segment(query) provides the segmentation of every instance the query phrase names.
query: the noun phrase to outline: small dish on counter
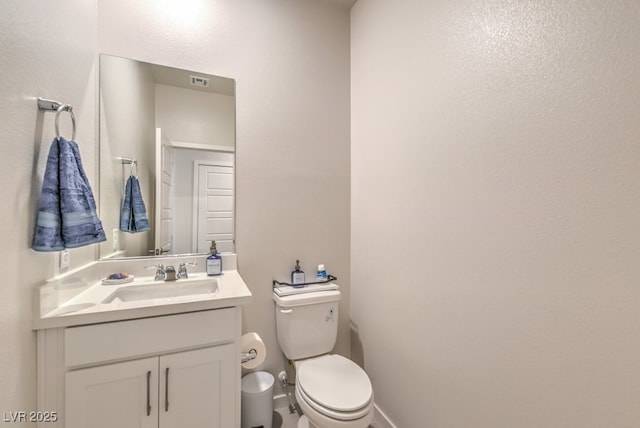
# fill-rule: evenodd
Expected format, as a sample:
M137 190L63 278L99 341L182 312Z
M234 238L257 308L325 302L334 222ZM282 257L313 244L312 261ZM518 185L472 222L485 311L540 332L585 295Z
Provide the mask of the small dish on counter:
M135 276L126 274L111 274L107 279L102 279L101 284L104 285L119 285L129 283L134 281Z

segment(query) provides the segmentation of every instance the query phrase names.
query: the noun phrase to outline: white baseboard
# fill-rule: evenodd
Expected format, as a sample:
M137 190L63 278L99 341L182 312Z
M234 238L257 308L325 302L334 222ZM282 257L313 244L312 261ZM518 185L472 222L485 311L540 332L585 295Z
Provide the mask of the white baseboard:
M397 428L386 415L378 406L377 404L374 404L374 420L379 428ZM274 409L285 408L289 406L289 400L286 394L282 394L274 396Z
M397 428L384 412L379 408L377 404L374 404L374 420L379 428Z

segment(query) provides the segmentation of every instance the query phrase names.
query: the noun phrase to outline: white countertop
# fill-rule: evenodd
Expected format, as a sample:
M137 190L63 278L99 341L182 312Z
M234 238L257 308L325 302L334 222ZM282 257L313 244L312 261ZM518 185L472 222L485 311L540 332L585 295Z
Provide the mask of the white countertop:
M221 275L208 277L204 272L190 272L189 278L170 282L155 282L148 272L136 277L133 282L119 285L103 285L101 279L106 277L105 272L117 272L116 267L126 267L127 271L144 272L144 265L149 264L149 260L144 260L136 264L111 262L95 262L76 271L51 280L37 290L34 299L34 312L33 329L42 329L64 327L181 313L215 309L243 305L251 302L252 294L236 269L235 256L223 258L223 266L227 266ZM116 299L109 303L103 302L119 289L144 286L162 287L166 285L177 287L193 281L217 281L217 290L211 293L128 301ZM175 263L181 260L170 259Z

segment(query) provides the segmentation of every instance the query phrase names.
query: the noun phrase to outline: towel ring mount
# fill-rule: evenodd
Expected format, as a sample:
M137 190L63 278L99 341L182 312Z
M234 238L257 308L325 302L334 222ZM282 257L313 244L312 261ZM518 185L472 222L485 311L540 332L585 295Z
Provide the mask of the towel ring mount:
M121 159L122 165L130 165L130 175L134 175L137 176L138 172L138 163L136 159L133 159L125 157L121 157L117 159ZM134 168L135 170L135 175L134 172Z
M74 141L76 133L76 125L75 116L73 112L73 107L68 104L63 104L57 101L38 97L37 99L38 109L41 111L56 111L55 121L55 125L56 137L60 139L59 122L59 117L62 112L65 111L69 112L72 122L72 136L71 140Z

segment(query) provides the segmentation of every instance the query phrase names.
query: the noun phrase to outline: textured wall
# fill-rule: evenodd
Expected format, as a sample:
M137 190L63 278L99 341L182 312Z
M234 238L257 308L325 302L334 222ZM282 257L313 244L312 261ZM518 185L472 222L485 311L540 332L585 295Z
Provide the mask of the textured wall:
M366 367L375 384L376 401L399 427L476 428L639 427L640 290L637 280L640 274L640 168L640 79L640 4L635 1L418 1L390 2L372 0L357 2L352 13L352 317L357 325Z
M74 108L77 125L76 140L79 144L85 169L95 191L96 157L95 75L94 60L96 48L96 1L77 0L50 3L26 0L6 5L0 15L0 95L4 104L0 122L3 154L0 158L0 206L2 222L0 228L3 243L0 247L0 258L3 268L3 281L0 292L0 411L30 411L36 408L35 334L31 329L31 306L33 289L57 272L58 254L36 253L30 249L35 222L35 213L48 151L55 135L54 124L55 113L38 112L35 98L40 96L71 104ZM95 259L97 252L95 246L71 250L72 268ZM63 136L70 137L70 118L64 113L60 118L60 129Z

